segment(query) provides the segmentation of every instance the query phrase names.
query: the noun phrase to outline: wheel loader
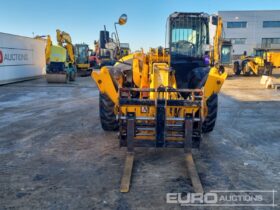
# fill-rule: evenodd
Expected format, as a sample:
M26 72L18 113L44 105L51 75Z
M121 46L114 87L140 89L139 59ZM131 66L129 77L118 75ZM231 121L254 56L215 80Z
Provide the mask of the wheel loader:
M175 12L167 18L167 32L168 48L151 48L149 53L139 52L123 57L113 66L102 67L100 71L91 74L100 91L99 103L100 119L102 128L107 131L118 131L120 147L127 147L127 156L124 169L124 173L121 182L121 192L129 192L135 147L163 147L184 148L188 172L196 192L204 192L194 165L191 149L199 146L203 133L211 132L214 128L217 115L218 101L218 93L227 76L221 63L220 65L222 44L222 18L213 18L221 22L213 21L217 25L211 67L206 60L209 50L209 29L210 15L203 13L181 13Z
M254 55L252 56L243 55L240 59L234 62L234 67L233 69L236 75L240 75L242 72L244 76L256 75L254 76L265 75L272 75L272 71L274 67L279 67L280 65L280 52L275 51L271 51L267 49L257 48L259 49L254 49Z

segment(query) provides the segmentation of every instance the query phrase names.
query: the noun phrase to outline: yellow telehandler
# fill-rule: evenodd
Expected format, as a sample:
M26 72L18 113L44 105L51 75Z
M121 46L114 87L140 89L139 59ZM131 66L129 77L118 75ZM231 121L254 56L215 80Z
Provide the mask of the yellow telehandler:
M119 145L127 148L127 156L120 188L120 192L128 192L129 188L134 157L134 147L167 147L184 148L187 168L195 192L204 192L194 165L191 149L199 146L203 133L211 132L214 128L217 115L218 101L218 93L227 76L220 62L221 58L222 40L221 36L222 26L221 18L216 19L217 28L214 42L213 61L210 67L207 46L209 49L209 29L210 15L203 13L181 13L175 12L168 17L167 24L168 48L153 48L147 53L139 52L123 57L113 66L103 66L99 72L93 72L92 77L100 91L100 117L102 128L106 130L119 130Z

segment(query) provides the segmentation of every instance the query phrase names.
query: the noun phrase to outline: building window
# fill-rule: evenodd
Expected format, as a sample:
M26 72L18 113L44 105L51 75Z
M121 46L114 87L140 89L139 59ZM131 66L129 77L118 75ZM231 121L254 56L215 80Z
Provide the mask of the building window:
M263 21L263 28L269 28L280 27L280 21Z
M246 42L246 38L232 38L230 39L232 43L232 44L239 45L245 44Z
M227 28L246 28L247 26L247 22L227 22Z
M262 38L262 47L265 48L270 48L271 46L271 44L279 44L280 46L280 38Z

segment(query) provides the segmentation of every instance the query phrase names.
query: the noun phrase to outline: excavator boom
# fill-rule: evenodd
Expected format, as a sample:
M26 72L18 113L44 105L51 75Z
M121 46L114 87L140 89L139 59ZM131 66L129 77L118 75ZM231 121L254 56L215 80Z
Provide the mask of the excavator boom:
M56 31L57 37L57 41L58 45L66 48L69 59L69 63L75 64L73 63L75 63L74 46L73 46L71 37L68 32L60 31L58 28Z

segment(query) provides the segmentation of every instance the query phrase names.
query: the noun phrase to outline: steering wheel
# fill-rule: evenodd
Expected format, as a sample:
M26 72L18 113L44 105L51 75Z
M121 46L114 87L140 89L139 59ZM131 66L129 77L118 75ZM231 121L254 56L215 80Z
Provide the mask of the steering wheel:
M191 48L191 50L194 46L194 44L188 41L184 40L181 40L176 43L176 44L178 48L187 49L187 48Z

